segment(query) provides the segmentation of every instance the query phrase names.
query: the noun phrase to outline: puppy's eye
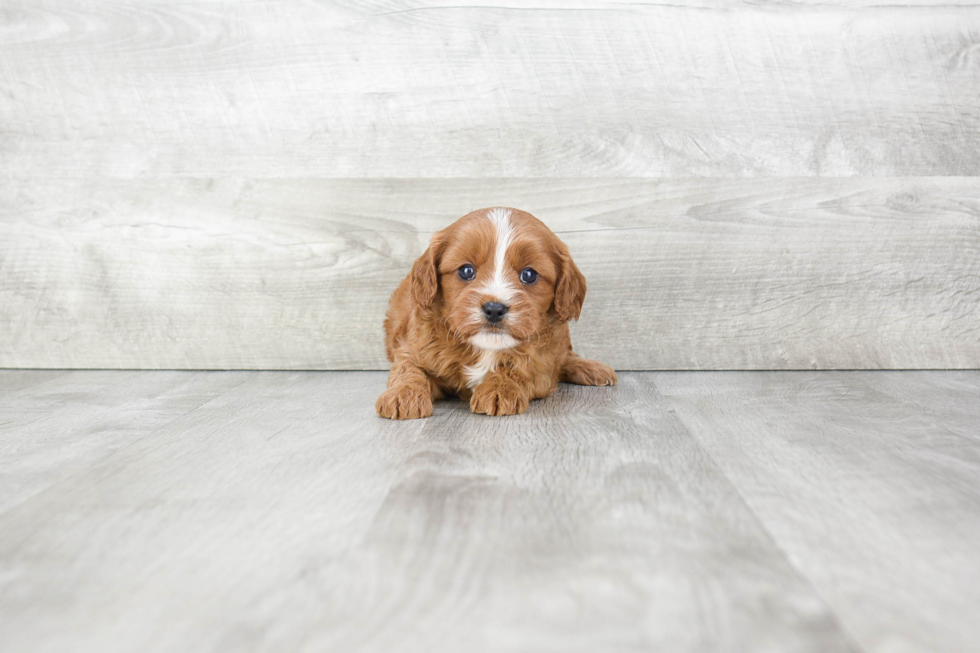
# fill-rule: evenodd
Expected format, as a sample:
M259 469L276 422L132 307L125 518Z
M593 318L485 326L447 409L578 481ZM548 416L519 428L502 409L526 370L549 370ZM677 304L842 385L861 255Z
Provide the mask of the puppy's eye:
M459 267L457 272L460 279L467 281L472 280L475 276L475 270L473 266L469 264L465 264Z
M524 285L528 285L533 283L537 280L538 276L537 272L531 268L524 268L520 275L520 280Z

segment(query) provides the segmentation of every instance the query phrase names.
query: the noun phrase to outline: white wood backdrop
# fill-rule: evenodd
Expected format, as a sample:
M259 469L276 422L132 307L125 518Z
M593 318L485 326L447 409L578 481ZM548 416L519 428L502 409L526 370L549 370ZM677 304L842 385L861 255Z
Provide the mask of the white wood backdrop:
M936 2L698 2L679 5L484 0L447 6L406 0L257 2L0 0L0 367L255 368L385 368L380 324L388 295L432 232L475 207L503 204L531 210L561 233L589 278L590 294L575 333L577 348L625 369L980 367L980 4Z

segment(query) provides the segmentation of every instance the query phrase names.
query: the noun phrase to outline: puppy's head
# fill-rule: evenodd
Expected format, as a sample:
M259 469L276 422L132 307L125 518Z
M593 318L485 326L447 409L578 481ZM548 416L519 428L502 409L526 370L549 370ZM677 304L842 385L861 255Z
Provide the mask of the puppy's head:
M412 294L416 304L428 308L438 301L443 303L443 317L453 335L481 349L502 350L533 338L556 319L563 322L579 318L586 291L585 278L571 259L567 247L545 225L528 213L514 209L494 208L472 212L436 234L425 253L415 262L412 272Z

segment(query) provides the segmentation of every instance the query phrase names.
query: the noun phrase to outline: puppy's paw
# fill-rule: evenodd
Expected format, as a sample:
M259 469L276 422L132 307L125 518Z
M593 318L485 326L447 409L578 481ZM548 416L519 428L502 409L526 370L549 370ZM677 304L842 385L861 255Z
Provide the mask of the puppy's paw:
M485 414L493 416L522 414L527 410L529 405L529 399L526 393L520 391L518 386L484 382L474 389L470 402L472 412Z
M618 379L614 369L598 361L574 357L567 361L563 370L563 380L572 384L595 386L609 386L616 385Z
M391 387L378 398L376 405L377 413L382 417L401 420L422 418L430 416L433 411L433 405L429 388L424 386L402 384Z

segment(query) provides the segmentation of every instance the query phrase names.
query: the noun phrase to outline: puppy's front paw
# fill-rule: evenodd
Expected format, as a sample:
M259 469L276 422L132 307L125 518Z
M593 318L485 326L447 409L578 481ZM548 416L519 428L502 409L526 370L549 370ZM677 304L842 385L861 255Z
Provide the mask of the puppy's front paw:
M415 385L403 384L394 386L385 391L378 399L376 403L377 413L382 417L401 420L422 418L430 416L434 410L429 388Z
M476 387L470 400L470 404L472 412L485 414L493 416L521 414L527 410L529 405L529 399L526 393L521 392L517 386L485 382Z
M563 372L564 380L574 384L594 386L615 386L618 380L615 372L611 367L595 360L574 357L567 361Z

